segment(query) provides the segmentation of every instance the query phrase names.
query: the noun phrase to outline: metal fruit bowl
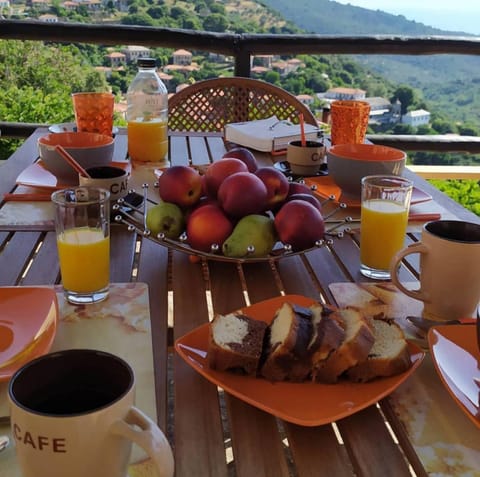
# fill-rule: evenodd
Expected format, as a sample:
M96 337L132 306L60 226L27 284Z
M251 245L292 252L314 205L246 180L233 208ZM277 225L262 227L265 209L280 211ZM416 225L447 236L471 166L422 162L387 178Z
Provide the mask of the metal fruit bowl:
M113 207L115 222L126 225L129 231L135 232L163 246L192 255L210 260L238 263L270 262L305 253L327 245L331 245L334 239L340 239L351 230L348 226L353 220L350 216L334 222L331 227L326 229L324 238L318 240L313 247L302 250L294 251L290 245L278 241L268 256L256 257L251 255L256 251L253 246L247 247L247 255L243 257L226 257L221 252L221 246L213 243L209 252L194 249L187 242L187 236L185 232L176 239L167 238L164 234L153 235L146 225L147 202L153 205L157 203L148 198L148 184L142 184L143 198L142 204L138 206L126 202L120 198ZM324 216L324 221L330 219L341 210L346 209L347 205L339 202L331 212ZM322 201L322 205L336 200L334 195Z

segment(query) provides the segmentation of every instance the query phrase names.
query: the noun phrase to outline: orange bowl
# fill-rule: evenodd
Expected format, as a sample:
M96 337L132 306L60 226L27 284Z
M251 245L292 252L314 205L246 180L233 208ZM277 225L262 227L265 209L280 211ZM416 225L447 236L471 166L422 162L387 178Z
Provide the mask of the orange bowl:
M60 155L54 148L58 145L63 146L68 153L85 169L92 167L108 165L112 161L114 146L114 138L110 136L95 133L81 132L64 132L48 134L39 138L38 143L39 154L46 168L56 176L63 179L70 180L78 179L78 174Z
M373 175L401 175L404 169L407 156L405 152L401 150L381 145L363 144L339 144L331 147L327 154L327 161L329 174L337 185L341 188L343 194L355 198L360 198L361 192L361 179L366 176Z

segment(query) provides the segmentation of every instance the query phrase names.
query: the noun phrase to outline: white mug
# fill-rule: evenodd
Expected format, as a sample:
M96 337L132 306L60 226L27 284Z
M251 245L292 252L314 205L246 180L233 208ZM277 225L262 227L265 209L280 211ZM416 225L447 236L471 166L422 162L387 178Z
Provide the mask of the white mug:
M89 187L96 187L105 189L110 192L110 201L112 205L119 199L125 197L128 192L129 173L124 169L120 167L108 166L98 166L86 169L90 177L85 177L79 174L79 182L80 186Z
M439 220L425 224L422 231L421 241L410 245L398 253L391 262L390 270L392 281L402 292L411 297L424 302L423 316L439 320L447 320L474 317L480 301L480 224L453 220ZM420 253L420 288L416 290L410 290L400 283L398 276L398 268L402 259L413 253Z
M24 477L126 477L132 442L142 446L154 463L159 476L172 477L174 470L172 451L166 438L154 422L134 406L135 380L131 367L119 357L100 351L84 349L75 349L48 354L29 362L15 373L9 384L9 397L11 412L11 425L19 466Z

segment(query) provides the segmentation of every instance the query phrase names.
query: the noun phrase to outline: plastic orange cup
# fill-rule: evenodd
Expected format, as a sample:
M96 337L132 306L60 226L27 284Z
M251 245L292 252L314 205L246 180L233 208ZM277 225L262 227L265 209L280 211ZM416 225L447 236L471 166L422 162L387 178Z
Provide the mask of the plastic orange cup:
M345 100L335 101L331 104L331 141L333 145L340 144L359 144L364 143L367 129L370 111L370 106L368 102L363 101Z
M84 92L86 93L76 93L72 94L72 98L75 115L77 130L81 132L93 132L112 136L114 104L114 94L108 93Z

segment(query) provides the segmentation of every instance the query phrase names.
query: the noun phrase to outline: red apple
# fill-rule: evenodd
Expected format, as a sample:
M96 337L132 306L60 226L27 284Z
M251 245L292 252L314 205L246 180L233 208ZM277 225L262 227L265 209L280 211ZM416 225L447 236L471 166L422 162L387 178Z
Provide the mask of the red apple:
M221 208L217 205L212 203L203 205L192 212L188 218L186 231L187 233L187 241L190 246L195 249L207 252L211 251L212 244L217 244L221 248L225 240L229 237L233 230L234 225Z
M247 167L249 172L254 172L257 170L258 166L256 159L253 153L248 149L241 147L236 147L227 152L223 156L223 158L236 158L240 160L245 163Z
M227 177L222 183L218 191L218 198L220 205L226 213L234 217L242 217L251 214L255 214L263 212L266 207L268 193L265 184L254 174L247 172L240 172Z
M280 209L275 217L275 227L281 241L285 244L291 245L294 251L303 250L314 246L316 241L323 239L325 229L323 216L313 205L303 200L292 200L284 204Z
M216 198L220 186L224 179L233 174L239 172L247 172L248 169L245 163L238 159L234 158L228 158L212 163L207 169L205 173L204 185L207 195Z
M187 166L178 165L165 169L158 179L158 183L159 195L163 201L173 203L181 207L190 207L198 201L202 193L202 179L199 173L194 169Z
M310 187L303 183L295 182L290 182L289 185L289 189L288 196L298 193L307 193L313 195L313 191Z
M285 200L289 191L289 182L283 173L271 167L261 167L255 171L255 175L260 178L267 188L267 201L266 208L269 209L273 208L278 204Z
M294 193L296 194L289 195L287 199L286 198L287 201L298 200L303 200L308 202L315 206L319 211L320 212L322 212L322 207L321 203L317 197L311 194L305 193Z

